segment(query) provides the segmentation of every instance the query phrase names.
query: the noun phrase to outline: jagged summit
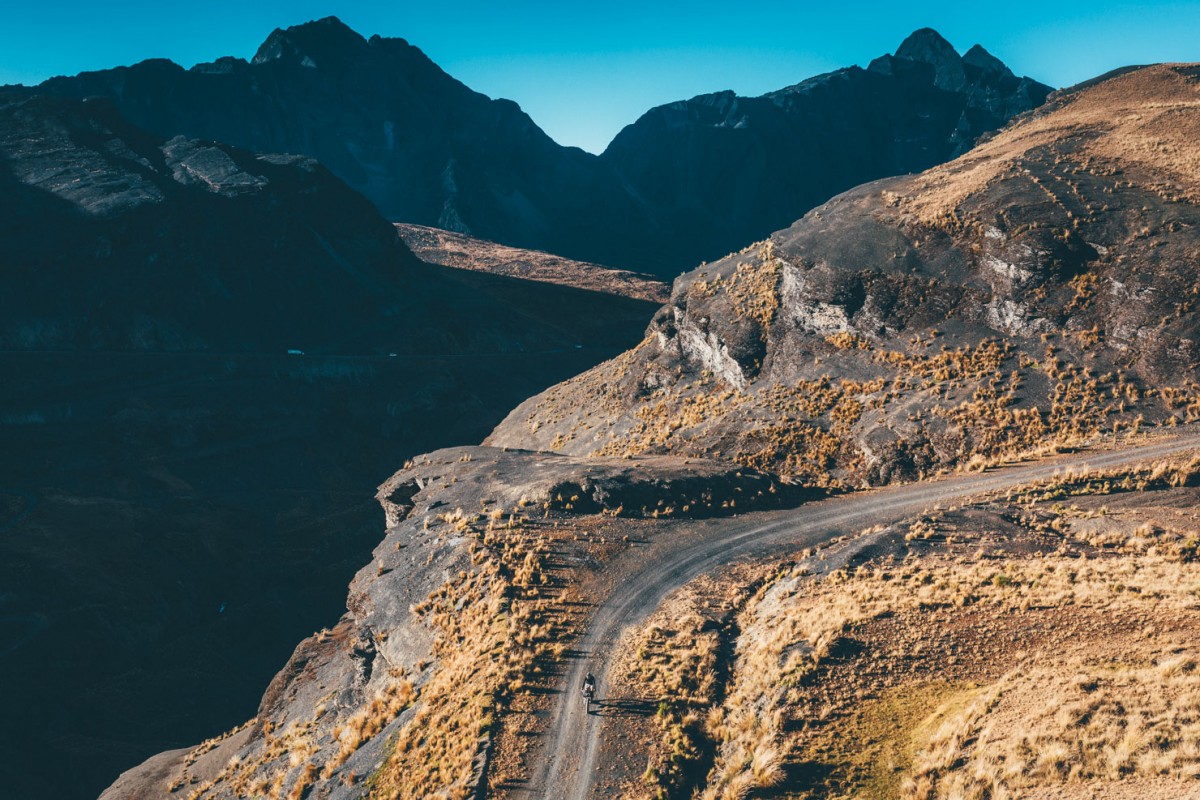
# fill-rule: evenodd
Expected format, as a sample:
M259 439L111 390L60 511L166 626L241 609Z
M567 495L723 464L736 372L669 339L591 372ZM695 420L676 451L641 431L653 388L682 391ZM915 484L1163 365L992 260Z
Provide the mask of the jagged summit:
M367 46L367 40L335 16L330 16L283 29L276 28L260 46L251 63L258 65L283 59L299 60L304 66L316 67L317 59L326 58L345 59L354 57L356 53Z
M931 28L922 28L907 36L894 53L882 55L872 60L868 66L870 72L886 75L931 74L933 83L939 88L950 91L958 91L966 84L966 76L960 56L950 43Z
M979 44L974 44L962 57L962 61L966 64L977 67L985 72L1008 76L1013 74L1007 65Z
M904 39L893 55L897 57L939 65L948 62L956 62L961 58L953 45L934 29L926 27L918 29Z
M951 43L931 28L921 28L908 36L893 54L885 55L873 60L867 69L889 75L905 69L904 61L933 66L935 86L943 90L959 92L979 82L1015 84L1018 80L1009 67L979 44L975 44L964 54L960 55Z
M939 88L950 91L961 91L968 81L962 58L951 44L932 28L922 28L909 35L896 50L895 57L929 64L934 68L934 83Z

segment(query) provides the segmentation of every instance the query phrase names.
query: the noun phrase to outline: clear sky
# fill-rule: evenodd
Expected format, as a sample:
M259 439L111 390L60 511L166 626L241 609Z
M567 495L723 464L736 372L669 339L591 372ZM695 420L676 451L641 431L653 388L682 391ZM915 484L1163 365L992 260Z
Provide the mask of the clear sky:
M1063 87L1119 66L1157 61L1200 61L1200 2L1011 1L998 3L905 1L879 2L746 0L671 2L616 0L600 3L451 0L418 3L401 0L205 0L183 3L158 0L41 0L1 0L0 13L0 83L35 83L49 76L132 63L149 57L165 57L187 66L228 54L249 58L272 29L334 14L361 33L403 37L421 48L443 68L479 92L515 100L557 141L598 153L623 126L654 105L725 88L756 95L850 63L864 66L875 56L892 50L917 27L935 27L962 52L978 41L1018 72Z

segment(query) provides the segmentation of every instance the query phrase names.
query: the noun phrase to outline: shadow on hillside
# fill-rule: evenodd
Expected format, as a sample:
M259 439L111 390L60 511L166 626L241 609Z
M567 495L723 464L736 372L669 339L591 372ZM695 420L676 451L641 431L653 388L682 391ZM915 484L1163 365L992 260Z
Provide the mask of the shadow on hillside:
M659 700L652 698L605 698L593 701L592 715L604 717L639 716L651 716L655 714L659 704Z

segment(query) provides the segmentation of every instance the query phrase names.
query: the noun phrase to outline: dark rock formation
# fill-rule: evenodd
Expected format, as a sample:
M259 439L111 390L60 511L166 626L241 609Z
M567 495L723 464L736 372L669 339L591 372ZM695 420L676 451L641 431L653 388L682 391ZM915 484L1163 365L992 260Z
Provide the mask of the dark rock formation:
M167 138L177 134L218 140L259 152L292 152L312 156L373 201L388 219L446 228L506 244L672 277L703 259L713 259L768 234L834 194L870 179L923 169L964 151L982 134L1042 102L1049 88L1028 79L1019 79L977 45L962 58L932 30L917 31L893 55L876 59L868 69L849 67L755 99L722 92L655 108L620 133L601 158L555 144L514 102L485 98L446 74L415 47L401 39L363 38L333 17L271 33L251 62L229 57L188 70L163 60L47 81L36 91L77 97L108 96L133 123Z
M619 133L602 157L655 213L656 229L674 244L674 263L694 264L738 249L791 222L838 192L877 178L926 169L964 152L984 133L1002 126L1011 116L1041 105L1051 88L1027 78L1019 78L977 44L962 58L938 33L925 28L908 37L894 54L875 59L866 70L851 66L760 97L739 97L729 90L655 108Z
M179 137L164 142L129 125L106 101L0 97L0 200L5 206L0 225L6 253L0 309L0 348L15 349L283 351L290 349L324 352L359 350L365 338L378 339L378 323L405 312L418 263L369 203L309 158L254 155L222 145Z

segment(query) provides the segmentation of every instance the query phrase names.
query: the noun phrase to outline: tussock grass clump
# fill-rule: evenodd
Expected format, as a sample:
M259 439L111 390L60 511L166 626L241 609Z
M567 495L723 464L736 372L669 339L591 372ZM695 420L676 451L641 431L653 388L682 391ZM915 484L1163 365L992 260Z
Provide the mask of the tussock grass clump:
M512 697L530 685L531 674L558 655L561 641L569 635L567 614L558 600L546 563L551 542L527 529L522 514L490 514L486 526L476 518L467 527L478 537L473 547L474 570L456 575L415 609L439 633L433 649L438 663L429 681L422 687L420 701L414 715L390 744L384 765L367 780L371 797L412 798L443 797L458 800L473 796L474 762Z
M621 646L624 655L616 671L631 675L624 681L656 706L654 720L658 739L651 744L640 784L623 795L630 800L689 796L708 771L713 757L712 714L724 696L733 623L737 613L754 595L765 577L760 570L748 568L733 578L703 578L689 585L661 608Z
M1143 666L1085 665L1073 673L1059 668L1037 668L1006 675L969 707L943 724L916 758L911 776L904 783L903 797L911 799L1017 797L1030 788L1100 779L1111 782L1140 777L1200 778L1200 674L1194 649L1178 648Z
M1200 776L1200 661L1193 643L1162 631L1200 610L1196 589L1200 582L1187 529L1170 532L1128 516L1117 518L1040 499L1049 493L1152 490L1194 485L1200 460L1174 460L1123 470L1063 475L990 506L991 520L1011 519L1029 527L1029 546L1011 534L968 534L959 529L975 512L919 520L881 533L895 550L853 569L838 569L819 579L797 572L778 581L743 611L730 689L724 701L710 713L708 729L718 751L700 798L719 800L755 796L783 780L791 764L810 776L785 788L804 797L1016 798L1036 789L1138 779L1189 780ZM1088 543L1076 538L1071 523L1078 518L1117 526L1110 542ZM1044 649L1026 653L1003 626L1031 626ZM964 654L955 639L963 635L991 653ZM859 757L859 750L895 760L883 766ZM859 744L844 740L853 731L871 737ZM1122 646L1100 630L1127 637ZM985 543L1004 544L1010 551L989 549Z

